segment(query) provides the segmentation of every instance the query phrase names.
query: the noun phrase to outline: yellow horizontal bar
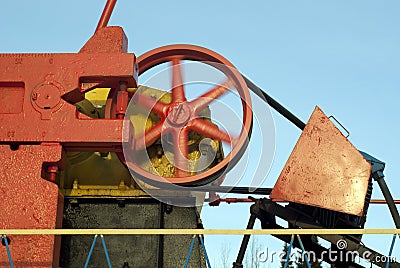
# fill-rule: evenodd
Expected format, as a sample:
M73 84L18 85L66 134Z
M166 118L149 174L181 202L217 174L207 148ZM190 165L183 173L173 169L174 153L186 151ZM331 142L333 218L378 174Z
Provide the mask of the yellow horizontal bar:
M400 235L400 229L266 229L260 230L238 229L2 229L0 233L4 235L74 235L140 235L205 235L286 235L297 234L301 235L310 234L320 235L337 234L396 234Z

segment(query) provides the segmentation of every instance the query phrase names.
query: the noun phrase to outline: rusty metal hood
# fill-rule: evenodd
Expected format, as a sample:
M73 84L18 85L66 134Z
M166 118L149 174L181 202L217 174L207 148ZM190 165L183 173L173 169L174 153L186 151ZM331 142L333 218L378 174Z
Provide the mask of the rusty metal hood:
M362 215L369 180L371 173L371 165L330 120L319 107L316 107L283 169L271 193L270 197L276 201L286 201L319 207L349 214L358 215Z

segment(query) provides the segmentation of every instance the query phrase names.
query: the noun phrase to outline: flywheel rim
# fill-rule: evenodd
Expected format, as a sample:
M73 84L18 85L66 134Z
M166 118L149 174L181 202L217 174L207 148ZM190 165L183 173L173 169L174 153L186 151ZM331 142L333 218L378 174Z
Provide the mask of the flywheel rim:
M203 62L223 72L228 79L232 80L241 99L243 112L242 125L241 131L235 145L231 147L231 152L220 162L211 168L198 174L181 177L164 177L148 172L134 162L130 156L124 153L119 153L118 155L122 162L128 167L135 177L148 183L158 187L168 183L172 183L181 186L191 186L195 187L205 185L220 178L233 168L240 159L247 147L251 135L252 125L252 112L250 92L242 76L232 63L214 51L199 46L191 45L178 44L160 47L147 52L137 58L138 70L139 75L154 67L163 63L186 60ZM115 106L116 90L113 95L111 91L107 102L106 117L112 118L116 118L114 110Z

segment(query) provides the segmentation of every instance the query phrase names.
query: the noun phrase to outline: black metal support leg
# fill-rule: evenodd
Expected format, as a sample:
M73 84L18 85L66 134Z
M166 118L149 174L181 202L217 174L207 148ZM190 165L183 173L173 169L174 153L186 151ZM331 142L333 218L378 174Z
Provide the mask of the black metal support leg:
M388 206L394 221L397 229L400 229L400 216L395 203L387 185L384 179L383 173L382 172L382 176L376 175L380 177L375 178L383 194Z
M243 261L248 244L250 239L250 235L244 235L239 252L237 257L236 262L233 263L233 268L243 268ZM256 215L252 214L251 214L248 222L247 229L253 229L255 223L256 217Z

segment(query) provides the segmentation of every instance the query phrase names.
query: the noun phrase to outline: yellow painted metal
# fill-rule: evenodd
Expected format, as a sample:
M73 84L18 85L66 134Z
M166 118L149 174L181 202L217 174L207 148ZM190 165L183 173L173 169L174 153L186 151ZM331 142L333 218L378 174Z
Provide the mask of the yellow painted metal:
M86 93L85 94L85 99L89 100L95 107L99 108L105 105L110 89L111 88L97 88L95 89L90 91Z
M327 235L364 234L374 235L381 234L396 234L400 235L400 229L264 229L260 230L248 229L3 229L0 234L11 235L97 235L175 235L290 235L294 234L303 235Z
M109 198L139 198L148 196L136 183L127 169L120 161L118 157L115 153L67 152L67 168L62 172L60 180L60 188L65 197L71 197L90 198L94 197ZM209 140L207 144L203 142L205 137L195 132L189 132L189 153L188 157L192 166L189 167L194 175L198 169L198 163L201 161L208 163L217 163L223 159L223 153L221 143L216 140ZM147 148L148 159L151 160L140 164L143 168L164 177L173 177L175 172L174 167L168 159L173 159L172 153L167 150L158 142L156 142ZM104 117L105 106L110 90L109 88L97 88L85 94L85 100L77 104L77 108L81 113L94 118ZM137 106L130 117L136 136L140 135L155 124L160 121L160 116L154 113L150 113L144 108ZM157 99L165 103L171 103L171 94L163 91L148 87L140 86L141 94ZM199 113L205 118L210 118L210 110L206 108ZM138 89L129 87L128 92L133 93ZM197 199L202 203L204 198L204 194ZM167 144L172 142L167 140ZM201 145L206 148L201 149Z
M64 196L69 197L91 198L95 197L108 198L118 197L133 198L148 197L147 193L140 189L135 183L126 167L121 163L118 157L115 153L85 152L67 152L67 168L62 172L60 182L60 189ZM104 112L105 106L110 89L108 88L97 88L85 94L85 100L77 104L78 110L86 115L96 118L100 117L104 117Z
M119 186L111 185L79 185L77 180L75 180L72 189L64 189L64 195L71 197L100 197L104 198L123 197L129 198L134 197L138 198L141 197L149 197L146 193L140 189L136 189L132 186L125 185L124 180L121 180Z
M147 194L138 187L135 184L129 172L126 168L120 161L115 153L109 153L105 155L98 153L83 152L81 153L67 153L68 158L66 170L63 173L63 179L60 184L60 188L65 197L119 197L123 196L128 197L138 197L147 196Z

